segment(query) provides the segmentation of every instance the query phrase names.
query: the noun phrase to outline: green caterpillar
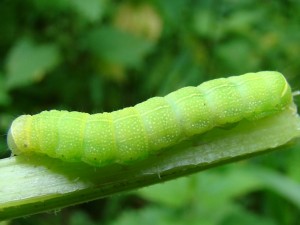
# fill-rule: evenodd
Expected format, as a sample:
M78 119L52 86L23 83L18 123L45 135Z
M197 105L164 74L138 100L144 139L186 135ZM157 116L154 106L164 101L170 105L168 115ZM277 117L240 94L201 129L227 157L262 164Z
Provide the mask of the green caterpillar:
M52 157L68 161L82 161L95 166L102 166L111 163L127 164L159 152L165 148L173 145L196 134L200 134L210 130L215 127L237 122L244 119L254 120L271 115L288 107L293 100L291 89L283 75L277 72L266 71L255 73L248 73L243 75L217 79L205 82L196 87L186 87L171 93L164 97L154 97L137 105L109 113L90 114L86 113L62 111L44 111L35 115L23 115L14 120L8 134L8 145L15 155L33 152L45 154Z

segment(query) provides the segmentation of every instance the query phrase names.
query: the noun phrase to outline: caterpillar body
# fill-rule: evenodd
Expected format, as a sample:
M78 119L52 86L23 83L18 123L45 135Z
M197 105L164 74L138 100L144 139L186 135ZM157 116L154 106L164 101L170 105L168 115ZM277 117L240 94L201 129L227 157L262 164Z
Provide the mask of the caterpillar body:
M90 114L86 113L51 110L34 115L22 115L13 121L8 134L8 144L14 155L34 152L44 154L67 161L82 161L95 166L102 166L113 163L127 164L164 150L164 149L192 136L206 132L215 127L237 122L244 119L254 120L271 115L288 107L293 100L291 89L283 75L278 72L265 71L256 73L248 73L243 75L217 79L205 82L196 87L186 87L173 92L163 97L155 97L131 107L109 113Z

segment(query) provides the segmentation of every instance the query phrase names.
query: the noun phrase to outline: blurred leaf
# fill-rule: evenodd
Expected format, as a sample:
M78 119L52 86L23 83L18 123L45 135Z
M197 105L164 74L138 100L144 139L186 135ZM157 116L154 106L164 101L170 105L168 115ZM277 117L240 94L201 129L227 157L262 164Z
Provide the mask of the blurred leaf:
M104 60L121 64L122 65L132 66L136 66L141 63L143 58L153 47L151 42L124 32L112 27L107 26L96 29L90 31L83 39L83 44L87 50L93 53Z
M84 0L86 1L78 0L74 0L70 1L70 3L79 14L81 16L91 22L94 22L100 19L103 15L105 11L106 0Z
M260 8L256 8L255 10L250 10L252 11L246 10L242 10L236 11L229 16L229 18L226 18L222 25L223 32L236 32L242 34L242 35L249 32L253 29L255 25L261 23L261 22L266 16L264 10Z
M95 225L97 224L93 222L86 213L78 211L76 212L71 215L70 222L69 224L72 225Z
M150 40L155 41L161 36L162 28L163 27L162 20L160 16L151 4L144 3L136 5L131 4L127 2L125 2L119 6L118 10L114 19L114 23L116 27L120 28L122 30L127 31L134 34L138 36L144 37Z
M151 224L162 225L180 225L184 224L195 225L212 225L216 224L225 225L233 225L231 224L246 225L258 224L265 225L273 225L277 224L272 219L261 216L248 211L237 205L233 204L228 204L226 205L221 205L217 210L213 211L206 211L193 205L189 205L182 210L166 207L153 206L144 208L138 211L129 210L125 211L114 220L110 225L137 225L141 224L146 225Z
M241 207L235 206L236 207L232 208L231 213L228 213L223 219L221 224L224 225L232 225L236 224L241 225L252 225L256 224L263 225L277 225L277 223L273 220L270 218L264 217L260 215L257 215L248 211L247 211Z
M7 145L6 140L8 129L13 118L11 115L11 114L4 112L0 112L0 158L9 157L11 154L10 150L9 150ZM1 88L0 91L1 93Z
M5 140L0 140L0 159L7 157L9 157L11 154L10 150L8 148Z
M225 171L212 170L205 173L199 174L197 178L197 187L194 191L197 199L201 200L200 204L207 207L217 207L221 204L225 204L230 201L232 201L239 197L260 189L264 187L262 182L256 177L255 177L251 171L251 166L250 168L246 165L238 164L225 166ZM215 196L219 196L216 199Z
M42 12L46 10L48 11L51 10L52 12L56 12L69 10L69 6L72 1L66 0L50 0L52 1L44 0L30 0L35 7L36 7L38 11L42 11Z
M252 167L248 167L247 165L236 165L223 167L227 169L221 172L218 170L212 170L192 176L175 180L145 188L138 191L140 195L148 200L156 202L161 204L165 204L173 207L188 204L194 201L200 201L200 205L204 205L207 207L217 207L221 204L225 204L228 202L233 200L238 197L263 188L264 184L261 180L254 175L252 171ZM218 198L214 198L217 194Z
M294 204L300 209L300 183L298 183L286 176L280 174L268 169L258 168L255 169L256 173L258 177L262 180L269 189L275 192Z
M183 178L179 179L162 184L160 184L149 187L144 188L138 191L138 194L144 198L151 201L161 204L167 205L173 207L179 207L185 205L191 200L194 195L193 191L194 191L191 185L191 179L187 178Z
M103 76L118 83L122 83L126 80L127 76L125 68L125 66L119 64L113 63L106 61L99 60L98 63L98 64L99 73L104 75Z
M140 224L147 225L171 225L182 224L182 222L180 219L176 219L175 215L172 214L172 211L168 210L168 208L154 207L149 207L139 211L126 211L119 216L116 220L109 224L112 225L136 225Z
M218 36L219 30L220 30L218 25L216 16L213 11L206 9L198 9L200 10L196 10L193 20L193 26L195 30L200 36L207 37L212 39L216 39Z
M10 223L10 221L0 221L0 225L9 225Z
M10 44L14 37L16 32L17 32L17 21L16 17L17 13L15 10L14 5L16 3L12 3L8 4L4 1L0 1L0 13L1 17L0 24L0 32L1 30L0 39L0 55L1 53L1 49L4 49ZM0 57L1 59L1 54Z
M298 140L295 144L292 151L291 150L291 154L287 155L288 159L288 164L286 165L288 174L291 178L299 183L300 183L300 169L299 165L300 157L300 150L299 152L300 146L300 140Z
M258 67L260 60L260 58L256 56L256 50L252 44L246 40L240 39L241 40L230 41L218 47L217 51L216 53L219 58L220 62L226 67L228 67L228 70L233 72L230 73L237 74L244 73L248 71L257 71L259 67ZM243 62L243 66L241 66L242 61Z
M94 108L101 109L101 107L103 107L104 94L103 85L104 87L103 80L99 78L101 77L95 75L91 77L89 85L90 87L90 97L94 105Z
M24 38L19 40L11 50L7 58L7 62L6 66L7 70L7 79L6 86L11 89L22 86L36 82L42 79L48 71L54 68L59 62L60 57L59 52L57 46L53 44L48 44L38 45L28 38Z
M186 26L183 22L184 12L186 9L188 5L186 1L184 0L173 0L171 5L168 1L153 0L156 3L158 8L159 8L164 20L165 20L166 24L165 29L169 32L173 32L182 26Z
M52 11L53 10L57 12L57 11L61 11L66 10L68 9L70 4L69 1L70 0L54 0L50 1L46 0L30 0L30 1L38 10L43 11L48 10Z
M9 104L11 100L10 96L9 96L5 87L5 81L4 77L2 73L0 73L0 106L4 106Z

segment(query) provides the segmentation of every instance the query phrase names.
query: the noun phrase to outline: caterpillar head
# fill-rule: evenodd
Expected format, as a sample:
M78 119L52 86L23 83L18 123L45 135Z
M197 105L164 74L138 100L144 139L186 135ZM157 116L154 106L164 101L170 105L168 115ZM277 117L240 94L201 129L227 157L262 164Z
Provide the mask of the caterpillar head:
M281 79L278 86L279 86L278 91L279 92L278 94L280 97L280 108L282 109L286 107L288 105L293 101L293 96L291 90L291 88L287 81L281 74L277 72L277 73L281 75L280 78Z
M7 139L8 145L14 155L18 155L25 151L29 150L30 148L28 136L28 132L26 128L31 116L29 115L22 115L14 120L8 132L8 135Z

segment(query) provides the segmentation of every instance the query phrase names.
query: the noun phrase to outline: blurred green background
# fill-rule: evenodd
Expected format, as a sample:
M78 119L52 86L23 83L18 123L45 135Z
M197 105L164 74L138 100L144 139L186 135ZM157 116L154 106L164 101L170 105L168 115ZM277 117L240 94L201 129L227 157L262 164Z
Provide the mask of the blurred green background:
M6 143L6 134L12 119L22 114L31 114L50 109L63 109L90 112L111 111L135 104L153 96L166 94L181 87L198 84L209 79L241 74L252 71L275 70L282 72L286 76L294 90L300 90L300 1L294 0L261 1L245 0L241 1L233 0L177 0L169 1L151 0L147 1L69 0L0 0L0 130L1 134L0 147L0 158L10 156ZM72 225L119 224L129 225L140 224L199 224L203 225L258 224L266 225L285 224L300 224L300 144L296 141L283 150L249 160L213 169L185 178L122 195L96 201L45 214L4 222L0 224L68 224ZM296 102L300 105L299 96Z

